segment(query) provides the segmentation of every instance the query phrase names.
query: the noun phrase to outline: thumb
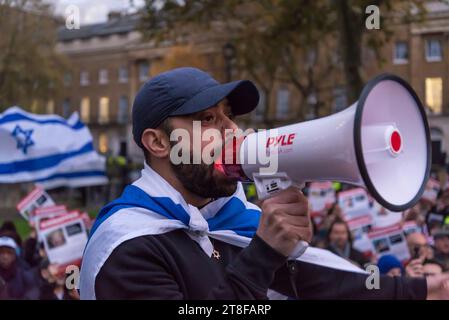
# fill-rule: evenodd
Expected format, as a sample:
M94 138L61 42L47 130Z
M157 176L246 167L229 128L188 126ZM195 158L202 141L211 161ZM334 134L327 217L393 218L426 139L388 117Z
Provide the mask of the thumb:
M419 260L419 261L422 265L426 259L426 253L422 253L417 260Z

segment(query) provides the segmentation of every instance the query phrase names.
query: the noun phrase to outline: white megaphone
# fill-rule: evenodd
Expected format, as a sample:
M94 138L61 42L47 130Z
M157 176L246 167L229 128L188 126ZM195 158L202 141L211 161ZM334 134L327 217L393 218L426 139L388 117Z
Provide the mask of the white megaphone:
M333 115L314 120L250 134L243 139L235 151L239 164L217 164L218 169L229 175L248 181L254 181L259 198L264 199L279 190L285 189L292 185L300 186L306 181L339 181L361 186L367 189L377 202L392 211L402 211L411 207L418 201L424 191L430 172L430 160L431 150L429 129L424 109L417 95L407 82L395 75L383 74L369 81L364 88L358 101L346 109ZM261 154L261 150L277 162L276 171L269 171L267 162L262 163L259 158L250 155ZM291 256L297 257L306 249L304 241Z

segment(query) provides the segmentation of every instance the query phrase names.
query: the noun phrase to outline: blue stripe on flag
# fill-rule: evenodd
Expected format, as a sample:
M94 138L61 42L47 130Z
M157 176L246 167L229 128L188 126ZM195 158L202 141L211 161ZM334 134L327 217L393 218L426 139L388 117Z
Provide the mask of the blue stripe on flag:
M90 231L89 237L91 237L100 225L113 214L123 208L138 207L144 208L155 212L169 219L173 219L181 221L187 226L189 225L190 217L188 213L183 208L181 204L174 203L173 200L167 197L152 197L139 188L133 185L128 185L124 190L121 196L108 204L102 208L97 216L96 220Z
M38 182L44 182L50 180L61 178L69 178L67 179L73 178L94 177L106 177L106 175L104 171L82 171L84 172L79 172L59 173L55 174L48 177L35 180L33 181Z
M216 214L215 216L207 220L210 230L214 231L219 230L229 230L231 225L232 226L231 230L242 236L252 238L256 232L259 222L261 213L259 210L246 208L245 204L241 200L236 197L232 197Z
M24 120L40 124L57 124L61 125L66 126L75 130L78 130L83 128L86 126L80 121L78 121L73 125L68 124L66 120L60 119L53 119L41 120L30 117L23 114L17 113L13 113L15 114L8 114L1 118L0 119L0 125L1 125L5 123L19 121Z
M18 161L7 163L0 164L0 174L15 174L21 172L31 171L35 171L49 168L53 167L57 165L61 162L69 158L74 157L86 153L94 151L94 147L91 141L90 141L78 150L47 156L31 159Z

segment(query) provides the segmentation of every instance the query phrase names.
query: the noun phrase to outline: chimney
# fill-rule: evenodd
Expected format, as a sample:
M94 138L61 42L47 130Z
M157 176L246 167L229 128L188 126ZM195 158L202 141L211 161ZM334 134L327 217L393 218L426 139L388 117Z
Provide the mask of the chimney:
M119 11L110 11L108 14L108 21L117 20L119 20L121 17L121 12Z

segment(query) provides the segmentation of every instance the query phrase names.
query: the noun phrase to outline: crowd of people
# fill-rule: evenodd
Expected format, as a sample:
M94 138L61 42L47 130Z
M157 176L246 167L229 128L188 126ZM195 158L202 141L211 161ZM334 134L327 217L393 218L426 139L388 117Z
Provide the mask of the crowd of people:
M353 243L353 237L342 210L336 201L330 208L325 209L323 221L318 225L314 225L314 237L312 245L318 247L325 248L363 268L370 264L376 264L381 274L391 276L424 277L449 271L449 188L443 187L434 202L422 198L415 206L403 213L394 213L402 215L401 223L415 222L419 229L406 235L406 239L410 258L404 262L394 255L388 254L382 256L374 255L369 255L354 248ZM66 276L57 265L50 263L46 254L43 244L39 241L34 228L25 240L20 237L13 222L5 221L0 228L0 299L35 299L44 300L80 299L76 289L68 289L66 285ZM248 199L253 197L253 189L247 189Z
M412 222L418 227L412 232L405 235L410 258L404 261L392 254L378 255L358 251L353 245L353 235L341 209L336 201L330 208L326 210L324 220L317 226L315 225L313 245L327 249L363 268L370 264L376 264L379 268L380 273L391 276L424 277L449 271L449 184L444 183L436 198L432 201L423 197L415 206L402 213L388 213L401 216L399 224Z

